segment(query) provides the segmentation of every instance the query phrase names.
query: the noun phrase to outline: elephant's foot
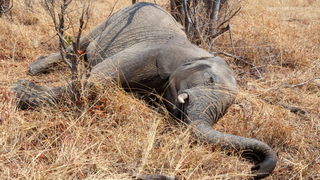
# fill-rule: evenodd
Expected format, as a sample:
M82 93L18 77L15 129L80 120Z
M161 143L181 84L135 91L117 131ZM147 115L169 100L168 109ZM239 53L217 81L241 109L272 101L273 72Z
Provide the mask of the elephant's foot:
M51 67L55 66L55 65L63 60L60 58L60 54L56 53L51 56L43 56L43 55L39 57L36 61L32 62L29 66L29 70L32 75L36 75L40 73L44 72Z
M27 80L19 80L14 86L11 91L12 92L16 93L17 102L17 106L22 109L26 109L42 105L51 104L55 103L56 102L55 89L53 88L48 88L50 87L36 85Z

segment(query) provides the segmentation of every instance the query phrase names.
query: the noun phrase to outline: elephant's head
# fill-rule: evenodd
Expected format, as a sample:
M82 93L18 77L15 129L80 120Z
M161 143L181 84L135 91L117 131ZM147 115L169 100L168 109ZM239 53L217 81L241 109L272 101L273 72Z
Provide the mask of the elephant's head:
M255 157L259 159L260 163L256 164L252 169L253 173L257 174L257 178L261 178L269 175L275 167L277 158L273 150L266 144L260 141L248 138L241 137L215 131L212 126L219 118L223 116L228 108L234 102L236 95L236 82L233 73L225 61L219 57L209 57L201 60L197 60L182 64L170 75L169 82L164 96L168 101L166 104L168 110L172 112L176 116L181 115L184 121L189 124L197 130L196 135L202 140L215 145L219 145L228 148L235 148L239 150L250 151Z

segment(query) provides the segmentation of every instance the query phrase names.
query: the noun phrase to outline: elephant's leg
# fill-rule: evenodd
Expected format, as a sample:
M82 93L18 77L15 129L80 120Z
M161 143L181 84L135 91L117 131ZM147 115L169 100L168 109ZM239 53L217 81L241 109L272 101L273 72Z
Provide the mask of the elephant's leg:
M44 86L42 86L36 85L27 80L19 80L14 86L11 91L12 92L16 93L17 102L17 106L22 109L25 109L42 105L50 105L54 104L58 101L57 99L59 95L61 95L66 92L66 88L61 87L55 88Z
M56 64L62 62L62 58L60 52L57 52L48 57L44 56L40 56L36 61L32 62L29 66L29 71L34 75L42 72ZM106 28L108 20L108 19L106 20L94 28L94 29L89 32L84 36L80 38L80 50L85 52L87 48L87 47L96 37L100 35L102 31ZM73 49L70 45L67 49L67 53L68 52L72 53Z
M112 79L118 82L122 87L127 88L138 88L145 89L149 87L153 88L159 86L159 84L163 83L158 74L157 69L156 60L161 46L157 45L153 42L141 42L130 47L111 56L106 58L99 63L94 66L91 72L92 75L88 81L91 82L97 82L103 85L104 80ZM89 56L88 59L95 59L94 55L90 53L93 57ZM99 54L95 55L99 56Z
M138 88L144 89L149 86L152 89L163 83L157 72L156 61L160 46L154 46L153 43L144 43L137 44L118 53L94 66L91 72L91 76L87 82L87 89L91 92L91 88L95 89L97 85L105 86L107 81L116 80L122 85L122 87L131 89ZM18 98L18 106L23 109L44 105L52 105L58 102L59 96L66 95L70 95L71 93L70 82L64 85L56 88L36 85L26 80L19 80L12 89L11 91L16 93L16 97Z

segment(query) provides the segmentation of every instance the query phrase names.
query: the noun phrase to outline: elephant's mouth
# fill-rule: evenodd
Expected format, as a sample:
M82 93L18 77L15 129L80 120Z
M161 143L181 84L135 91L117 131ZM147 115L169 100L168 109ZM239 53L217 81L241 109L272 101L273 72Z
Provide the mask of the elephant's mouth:
M225 103L221 101L220 100L217 92L211 90L210 88L208 91L204 90L202 90L199 87L187 89L177 95L176 104L176 109L174 109L174 115L181 120L186 123L189 124L194 120L192 119L199 119L197 118L204 119L211 124L219 118L217 117L221 117L223 113L224 109L225 108L216 105L221 104Z
M224 94L219 91L215 91L211 88L196 87L194 88L187 89L178 94L176 101L178 112L174 113L180 113L180 115L176 116L184 122L188 124L192 123L196 119L202 119L212 125L215 122L222 116L229 105L225 100Z

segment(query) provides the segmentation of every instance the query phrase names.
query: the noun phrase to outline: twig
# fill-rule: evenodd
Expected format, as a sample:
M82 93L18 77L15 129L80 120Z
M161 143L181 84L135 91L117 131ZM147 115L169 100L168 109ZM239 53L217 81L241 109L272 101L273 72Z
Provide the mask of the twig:
M4 0L3 1L0 5L1 9L0 10L0 16L1 18L1 13L4 13L7 18L12 21L13 21L12 17L11 10L13 6L13 0L9 0L9 4L7 5L2 4L6 1ZM11 18L9 18L9 15L8 17L7 12L11 12L10 13ZM11 1L11 5L10 7L10 3Z
M255 66L255 65L248 62L242 59L241 57L232 55L228 53L222 52L217 52L213 53L214 55L218 54L222 54L229 57L233 57L233 58L238 60L253 67L257 72L259 76L259 78L262 78L262 76L260 72L257 68L257 66Z
M13 0L10 0L8 6L6 5L4 5L5 0L2 0L4 1L0 4L1 6L1 12L0 10L1 13L5 13L11 10L13 6ZM10 1L11 3L11 8L10 5Z
M279 105L283 106L285 108L289 109L291 113L292 112L298 114L299 113L303 115L307 114L306 113L306 111L300 108L291 106L288 105L283 103L279 103Z
M65 20L65 16L67 15L66 11L68 6L73 0L63 0L61 5L60 1L56 0L48 1L50 0L45 0L45 7L47 11L51 17L54 23L57 34L59 38L59 44L60 54L62 59L68 66L71 70L72 75L71 88L71 99L72 103L76 106L76 100L80 97L79 88L80 82L78 72L78 65L80 61L81 56L80 52L80 40L83 28L85 23L84 19L86 7L86 3L84 3L80 20L80 25L78 30L78 34L75 36L75 40L72 43L72 50L67 50L66 44L66 40L64 38L64 32L66 31ZM61 11L57 12L57 10L59 7ZM69 57L70 61L66 59ZM72 9L69 13L73 11Z
M229 24L224 28L222 28L219 32L215 33L212 37L213 40L224 33L229 30L230 27Z
M230 21L228 25L229 27L229 31L230 39L233 51L234 55L235 57L236 55L236 54L233 41L232 34L231 26Z
M305 82L299 84L293 85L287 85L281 86L284 88L291 88L301 86L306 84L314 80L319 79L320 79L320 77L316 77L314 78L313 78Z
M79 21L80 21L80 25L78 35L76 37L76 44L74 44L74 48L76 48L75 50L76 52L74 53L78 54L78 52L80 49L80 38L82 33L84 22L83 20L84 16L84 14L86 5L84 2L83 9L81 17Z
M223 24L229 21L231 20L229 19L232 19L241 9L241 7L239 7L236 11L236 12L231 15L228 19L219 24L219 26L217 28L221 27Z
M58 33L60 42L59 45L60 49L60 53L63 60L69 67L71 69L72 69L72 65L66 58L67 50L66 52L67 46L66 48L65 42L63 38L64 30L64 22L65 10L67 6L71 1L71 0L68 2L65 0L64 0L63 5L60 6L61 10L60 12L61 12L59 20L59 26L56 23L56 29ZM56 18L56 15L55 16Z
M149 175L139 174L133 169L132 168L130 173L132 177L133 178L137 180L179 180L181 179L177 177L173 177L164 175Z
M306 113L306 111L300 108L291 106L288 105L280 102L281 103L275 103L277 104L283 106L285 108L289 109L291 113L292 112L296 114L305 115ZM264 101L270 103L270 104L274 104L274 102L273 102L269 100L265 99Z
M79 60L81 55L79 54L80 46L80 39L83 27L84 22L83 19L86 5L84 2L82 14L80 20L80 25L78 34L76 37L76 42L73 42L74 55L71 56L71 60L72 68L71 67L72 75L72 84L71 91L72 89L71 101L75 103L77 97L75 97L79 94L78 83L79 81L77 80L78 74L78 66Z

